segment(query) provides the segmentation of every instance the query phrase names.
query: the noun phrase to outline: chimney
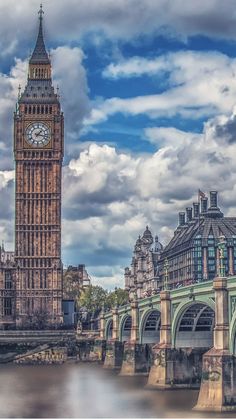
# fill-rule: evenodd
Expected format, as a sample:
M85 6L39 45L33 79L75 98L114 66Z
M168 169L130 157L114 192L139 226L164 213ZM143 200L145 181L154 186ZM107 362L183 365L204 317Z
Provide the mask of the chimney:
M187 222L193 221L192 220L192 207L188 207L186 208L186 212Z
M199 211L200 213L199 208L199 203L194 202L193 205L193 217L197 219L199 216Z
M216 191L210 191L210 207L213 208L217 208L218 204L217 206L217 196L218 192Z
M179 212L179 226L184 226L185 224L185 212Z
M202 214L206 214L208 209L208 199L207 197L203 197L202 199L201 197L201 212Z

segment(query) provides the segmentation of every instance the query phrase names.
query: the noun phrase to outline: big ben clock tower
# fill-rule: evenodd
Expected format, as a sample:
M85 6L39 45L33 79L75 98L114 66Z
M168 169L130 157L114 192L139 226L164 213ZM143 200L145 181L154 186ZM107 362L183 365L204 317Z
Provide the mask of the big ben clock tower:
M34 50L29 61L28 80L25 89L19 98L14 119L14 150L16 175L15 206L16 211L15 222L15 250L17 267L16 282L16 324L24 326L41 319L46 325L60 323L62 319L62 274L61 251L61 180L63 153L64 121L60 106L59 98L52 85L50 58L45 47L43 35L43 11L41 5L39 13L39 32Z

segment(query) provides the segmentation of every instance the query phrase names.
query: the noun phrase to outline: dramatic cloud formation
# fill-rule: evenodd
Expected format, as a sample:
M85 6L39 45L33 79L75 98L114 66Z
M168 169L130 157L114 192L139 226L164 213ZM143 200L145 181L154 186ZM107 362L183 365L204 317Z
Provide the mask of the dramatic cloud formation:
M230 215L234 210L234 192L236 181L236 144L234 130L236 117L234 112L230 117L221 116L207 122L203 134L197 135L166 128L153 128L146 131L147 139L162 145L154 154L139 157L128 154L120 153L112 147L106 146L91 145L88 150L82 152L77 160L72 160L64 172L64 217L65 221L64 232L65 246L69 249L75 247L83 256L85 260L89 259L93 250L93 261L95 265L109 264L109 260L126 261L126 255L130 252L135 240L146 224L150 225L165 244L171 236L172 230L177 224L177 213L197 199L197 191L199 187L206 191L216 188L220 193L220 201L224 203L223 208Z
M109 77L115 79L137 77L146 74L157 77L164 72L168 74L166 81L167 86L166 89L158 94L147 95L124 99L116 97L107 99L102 102L100 100L97 106L94 107L89 118L85 120L85 125L96 124L105 121L108 117L117 113L121 113L133 115L145 114L151 118L163 116L171 118L175 115L180 115L186 118L197 118L204 116L215 115L220 112L230 112L235 103L236 91L236 61L223 54L217 53L209 53L188 51L183 53L182 51L161 56L153 60L135 57L117 64L110 64L103 72L104 77Z
M71 48L65 46L63 47L59 47L52 51L52 61L55 85L58 84L61 88L61 98L63 106L63 110L66 116L65 121L66 144L70 143L78 139L83 119L89 113L90 105L88 95L88 89L86 73L82 63L84 55L81 49L77 47Z
M62 106L65 116L65 155L63 179L63 261L67 264L85 263L95 282L110 287L123 284L123 269L129 262L135 240L148 223L164 244L169 240L177 223L177 213L195 200L198 187L203 190L218 189L225 213L235 216L236 168L236 113L234 109L236 94L236 65L234 40L236 36L235 0L227 0L227 6L219 0L187 2L183 0L92 0L88 2L84 0L44 0L46 43L51 52L55 88L59 84ZM38 0L22 0L18 1L0 1L0 240L5 240L8 248L13 247L14 231L14 179L12 147L13 135L13 114L20 84L23 89L26 82L28 57L36 39Z
M186 37L201 34L212 36L218 36L235 39L236 33L235 0L227 0L227 8L221 0L212 0L193 2L187 2L183 0L116 0L90 0L89 4L84 0L79 1L75 0L45 0L44 7L47 12L47 31L51 40L71 42L86 34L97 33L96 41L98 36L113 39L120 39L127 40L145 34L149 35L158 31L170 36ZM16 4L14 0L0 2L0 14L3 18L0 26L1 54L5 56L14 53L22 42L28 44L28 40L32 38L33 30L35 23L33 17L39 5L37 0L22 0Z

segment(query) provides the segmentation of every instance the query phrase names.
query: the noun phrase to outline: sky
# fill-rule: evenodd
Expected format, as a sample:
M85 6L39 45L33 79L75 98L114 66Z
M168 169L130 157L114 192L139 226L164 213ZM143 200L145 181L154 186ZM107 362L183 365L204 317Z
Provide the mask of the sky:
M168 243L178 223L178 213L197 200L197 191L219 190L219 206L227 217L236 215L236 0L191 0L46 0L43 2L45 42L52 58L54 86L59 86L62 106L65 116L65 155L63 171L62 238L63 259L64 265L85 263L94 284L98 284L110 289L124 285L123 270L130 262L135 241L148 225L164 246ZM26 82L28 60L37 36L39 0L0 0L0 240L4 240L6 249L14 249L14 170L13 151L13 114L17 98L19 84L23 87Z

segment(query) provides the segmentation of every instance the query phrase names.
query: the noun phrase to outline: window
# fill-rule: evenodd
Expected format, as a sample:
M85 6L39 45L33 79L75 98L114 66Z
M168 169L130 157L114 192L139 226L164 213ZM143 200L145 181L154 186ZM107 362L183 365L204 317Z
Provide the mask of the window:
M11 271L6 271L5 274L5 289L12 289L12 278Z
M5 316L9 316L12 315L12 299L10 298L5 298L4 301L4 314Z
M215 248L213 247L208 247L208 257L211 258L215 258Z

